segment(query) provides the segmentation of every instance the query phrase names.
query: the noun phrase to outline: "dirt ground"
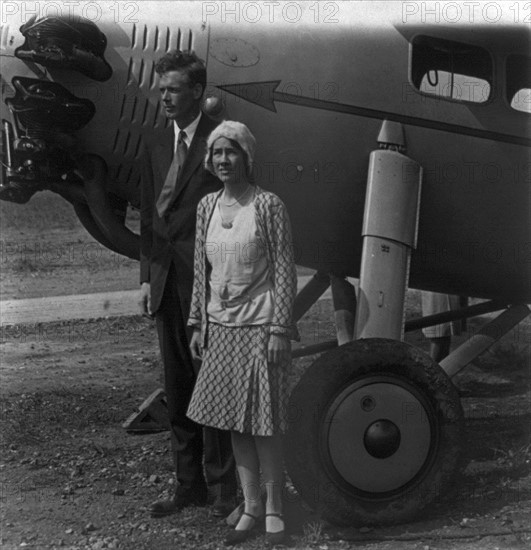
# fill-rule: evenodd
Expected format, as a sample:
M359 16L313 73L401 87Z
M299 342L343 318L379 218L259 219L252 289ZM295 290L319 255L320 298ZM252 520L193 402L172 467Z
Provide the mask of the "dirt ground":
M156 335L151 321L138 316L12 326L1 323L0 456L1 548L142 549L220 549L227 526L211 516L209 508L187 508L179 515L157 520L149 518L148 503L173 491L174 483L167 431L146 435L128 435L121 424L151 392L161 387ZM384 549L518 549L531 547L531 399L530 322L519 326L457 378L465 411L467 443L465 450L468 466L456 481L454 494L434 503L416 522L392 527L339 530L306 513L302 503L293 505L293 547L326 550L351 548ZM92 240L80 226L66 203L50 194L41 194L25 206L0 203L1 237L1 298L10 299L137 288L137 264L106 251ZM330 301L324 300L315 305L300 325L304 345L333 337ZM419 312L419 293L409 292L407 310L409 317ZM312 360L308 358L295 362L293 383ZM240 547L256 550L264 546L260 536ZM427 349L422 335L414 332L407 340ZM481 320L472 320L468 330L478 327ZM131 214L130 224L136 224L136 214Z

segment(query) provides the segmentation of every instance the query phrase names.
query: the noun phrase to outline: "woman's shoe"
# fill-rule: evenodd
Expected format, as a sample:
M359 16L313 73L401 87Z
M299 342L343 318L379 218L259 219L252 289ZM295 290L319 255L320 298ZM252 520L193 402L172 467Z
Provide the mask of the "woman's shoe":
M269 546L273 546L281 544L286 541L286 534L285 529L280 530L282 531L270 532L266 530L265 537L266 544ZM266 515L266 519L269 515L269 517L277 517L283 521L283 514L271 513Z
M250 536L254 534L254 531L259 518L258 517L246 512L242 512L242 516L244 515L249 517L254 521L249 529L241 530L233 529L227 536L224 541L225 546L233 546L241 543L247 540Z

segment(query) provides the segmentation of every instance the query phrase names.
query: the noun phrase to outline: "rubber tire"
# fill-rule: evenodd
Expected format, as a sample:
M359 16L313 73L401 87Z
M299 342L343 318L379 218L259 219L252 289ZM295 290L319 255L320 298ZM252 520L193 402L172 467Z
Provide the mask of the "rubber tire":
M291 395L289 405L289 425L285 440L285 454L288 473L297 491L307 505L327 520L338 525L381 525L405 522L416 516L432 502L448 490L456 473L462 466L463 412L456 389L439 365L420 349L399 341L384 339L364 339L348 343L322 355L308 368ZM415 388L431 405L435 420L436 437L432 437L429 451L420 476L401 490L395 491L392 497L383 498L376 494L370 498L360 497L346 491L328 473L324 462L320 439L321 427L329 406L337 395L356 380L377 375L400 377Z

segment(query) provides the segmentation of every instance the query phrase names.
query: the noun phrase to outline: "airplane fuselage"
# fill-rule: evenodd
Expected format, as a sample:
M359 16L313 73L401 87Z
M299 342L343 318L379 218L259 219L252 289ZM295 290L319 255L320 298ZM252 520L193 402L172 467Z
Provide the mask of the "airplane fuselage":
M138 159L144 136L160 131L167 125L160 107L155 61L171 48L193 48L207 62L208 78L206 97L218 97L224 104L217 116L245 122L257 138L256 181L276 193L286 202L292 221L297 264L329 272L357 277L359 273L362 224L369 153L378 148L377 137L385 118L402 124L407 155L423 167L418 244L412 256L410 285L417 288L518 302L531 300L529 113L512 107L508 95L511 61L525 55L529 34L516 27L477 29L381 24L375 27L356 20L355 8L333 25L295 27L286 21L274 25L194 19L183 14L178 3L167 3L164 13L142 8L135 22L115 22L111 16L96 23L108 40L104 56L114 72L109 80L100 83L78 72L49 67L43 75L14 56L15 46L3 47L3 85L9 97L13 77L45 78L58 82L76 96L91 100L97 109L93 119L78 134L85 150L103 156L109 168L109 188L138 205ZM449 43L470 47L472 52L491 61L484 69L488 85L481 79L461 80L461 97L451 97L423 90L418 81L424 59L416 50ZM425 66L428 80L435 86L442 71ZM18 21L15 15L3 28L4 35L16 31ZM520 93L529 93L528 84L521 84Z

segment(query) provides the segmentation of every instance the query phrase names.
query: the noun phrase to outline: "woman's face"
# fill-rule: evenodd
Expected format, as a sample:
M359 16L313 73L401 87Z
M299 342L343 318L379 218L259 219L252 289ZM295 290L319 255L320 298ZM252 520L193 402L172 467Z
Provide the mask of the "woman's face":
M241 149L232 141L224 137L220 137L212 144L212 163L216 176L225 184L238 183L246 180L245 163L244 155Z

